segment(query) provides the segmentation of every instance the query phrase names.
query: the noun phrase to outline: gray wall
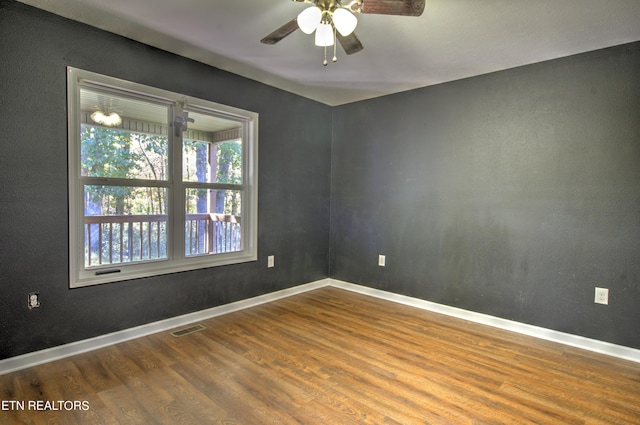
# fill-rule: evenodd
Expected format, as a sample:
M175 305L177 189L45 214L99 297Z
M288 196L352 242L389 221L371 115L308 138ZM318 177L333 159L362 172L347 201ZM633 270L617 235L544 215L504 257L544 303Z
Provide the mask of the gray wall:
M328 275L331 109L324 105L86 26L43 12L13 1L0 0L0 173L0 359L95 336L324 278ZM257 112L260 116L259 139L259 261L73 290L68 289L66 65L105 74ZM27 309L27 293L40 291L42 307L32 310ZM276 254L276 268L266 269L266 255Z
M640 349L640 42L334 108L331 217L331 277L466 309ZM595 286L610 287L610 306L597 305L593 303ZM387 255L387 267L377 267L377 254Z
M358 103L333 108L7 0L0 0L0 181L0 359L95 336L320 279L327 276L640 349L640 287L640 43L633 44ZM260 116L259 262L68 290L67 159L65 68L69 65L258 112ZM593 305L594 286L610 287L610 306ZM39 290L43 307L29 311L27 293ZM276 269L266 269L266 255L276 254ZM376 265L379 252L388 255L385 269Z

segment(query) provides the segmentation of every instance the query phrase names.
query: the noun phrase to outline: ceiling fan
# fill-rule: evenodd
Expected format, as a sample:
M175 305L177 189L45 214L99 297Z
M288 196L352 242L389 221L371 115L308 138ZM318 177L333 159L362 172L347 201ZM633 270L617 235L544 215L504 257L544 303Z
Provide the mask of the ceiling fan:
M298 16L263 38L261 42L265 44L276 44L299 28L306 34L312 34L315 30L315 45L325 47L325 56L324 65L327 65L326 54L326 47L334 45L334 53L333 62L337 60L335 52L336 37L347 55L357 53L363 49L363 45L353 31L358 23L355 14L375 14L409 16L421 16L425 7L425 0L291 0L300 3L308 3L313 5L301 12Z

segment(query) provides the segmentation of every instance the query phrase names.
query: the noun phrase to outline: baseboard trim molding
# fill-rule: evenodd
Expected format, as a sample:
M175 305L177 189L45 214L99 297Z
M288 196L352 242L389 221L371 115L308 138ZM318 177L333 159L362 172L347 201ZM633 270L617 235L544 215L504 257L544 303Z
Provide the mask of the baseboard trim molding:
M321 280L254 297L175 317L83 340L9 358L0 361L0 375L94 350L141 337L187 325L200 321L270 302L329 285L329 279Z
M566 333L522 323L445 305L377 289L329 278L329 285L339 288L414 307L490 326L530 336L575 347L640 363L640 350Z
M330 278L324 279L247 299L147 324L100 336L5 359L0 361L0 375L94 350L152 334L165 331L229 313L274 301L327 286L331 286L374 297L498 328L599 353L640 363L640 350L592 339L526 324L411 297Z

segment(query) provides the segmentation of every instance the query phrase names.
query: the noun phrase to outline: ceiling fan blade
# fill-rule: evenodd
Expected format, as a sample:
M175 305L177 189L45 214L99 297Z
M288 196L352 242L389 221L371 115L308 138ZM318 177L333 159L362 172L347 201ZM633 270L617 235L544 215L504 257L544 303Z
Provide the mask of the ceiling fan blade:
M261 42L265 44L271 44L271 45L275 44L281 40L295 31L298 27L296 17L290 21L274 31L262 39Z
M370 14L399 15L404 16L421 16L425 7L425 0L362 0L362 4L353 6L353 9L361 13Z
M362 50L363 46L357 36L353 32L347 36L342 36L338 31L336 34L338 39L346 54L349 55L356 53Z

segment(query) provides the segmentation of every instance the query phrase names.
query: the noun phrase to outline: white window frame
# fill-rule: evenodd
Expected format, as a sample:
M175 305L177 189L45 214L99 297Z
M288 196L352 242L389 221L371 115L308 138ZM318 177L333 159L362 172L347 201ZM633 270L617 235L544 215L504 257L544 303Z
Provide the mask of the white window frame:
M204 100L71 67L67 67L68 137L69 205L69 271L71 288L121 281L212 267L253 261L257 261L258 210L258 113L248 111ZM173 127L169 127L169 179L166 183L169 193L167 233L167 259L86 268L84 257L84 208L83 203L84 185L89 183L81 175L80 151L81 135L80 87L90 85L146 98L158 103L168 104L170 109L169 123L174 122L177 116L182 116L182 105L187 101L190 108L196 108L241 123L243 179L241 185L203 184L182 181L182 136L176 136ZM185 256L184 249L185 208L184 201L185 188L201 186L211 188L242 190L242 247L240 251L192 256Z

